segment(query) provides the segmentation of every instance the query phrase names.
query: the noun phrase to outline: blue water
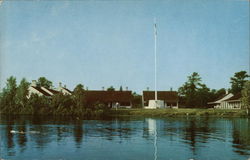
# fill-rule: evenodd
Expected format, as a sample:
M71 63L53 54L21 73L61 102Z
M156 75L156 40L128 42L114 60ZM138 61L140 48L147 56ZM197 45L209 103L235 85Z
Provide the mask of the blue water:
M118 118L102 120L81 120L70 117L43 117L33 116L35 117L23 116L14 117L6 116L1 116L0 123L0 135L1 139L0 146L0 157L4 159L19 160L109 160L187 160L191 159L200 160L246 160L250 158L250 119L244 118L234 118L230 119L226 118L160 118Z

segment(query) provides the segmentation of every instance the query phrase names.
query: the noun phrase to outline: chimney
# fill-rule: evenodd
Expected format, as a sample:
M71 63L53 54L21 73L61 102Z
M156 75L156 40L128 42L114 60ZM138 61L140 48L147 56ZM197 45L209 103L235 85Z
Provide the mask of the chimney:
M226 88L226 94L230 93L229 92L228 88L227 90Z
M173 91L172 87L171 86L170 91Z
M149 91L149 87L147 87L147 91Z
M103 92L105 89L103 86L102 88Z
M126 91L128 91L128 87L126 87Z
M31 86L36 87L37 85L36 80L32 80Z

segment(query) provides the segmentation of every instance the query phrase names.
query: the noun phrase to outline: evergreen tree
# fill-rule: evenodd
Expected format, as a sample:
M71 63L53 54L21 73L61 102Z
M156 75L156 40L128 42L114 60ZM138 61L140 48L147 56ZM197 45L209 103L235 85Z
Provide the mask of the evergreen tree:
M38 80L38 84L37 85L41 87L49 88L52 87L52 82L48 80L44 77L40 77Z
M242 90L246 81L247 81L247 79L249 76L246 71L239 71L241 72L236 72L234 75L234 77L231 77L231 88L230 92L234 94L234 95L240 93Z

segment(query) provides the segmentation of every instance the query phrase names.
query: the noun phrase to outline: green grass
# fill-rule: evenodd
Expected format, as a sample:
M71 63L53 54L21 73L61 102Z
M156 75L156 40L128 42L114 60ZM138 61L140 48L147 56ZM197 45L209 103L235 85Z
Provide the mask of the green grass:
M236 117L247 116L246 111L247 110L231 109L186 109L180 108L182 109L119 109L117 110L113 109L110 111L110 115L115 116L146 116L153 117L176 116L212 116L231 117Z

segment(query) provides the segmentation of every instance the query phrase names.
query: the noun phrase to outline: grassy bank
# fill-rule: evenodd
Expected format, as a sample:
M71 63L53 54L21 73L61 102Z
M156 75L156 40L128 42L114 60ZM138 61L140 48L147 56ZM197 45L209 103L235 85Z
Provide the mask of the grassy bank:
M172 116L170 117L179 116L208 116L235 117L243 117L247 116L246 111L247 110L225 109L119 109L117 110L113 109L110 111L110 115L115 116L136 116L155 117L167 117Z

